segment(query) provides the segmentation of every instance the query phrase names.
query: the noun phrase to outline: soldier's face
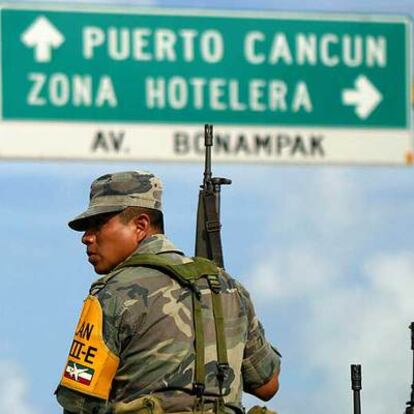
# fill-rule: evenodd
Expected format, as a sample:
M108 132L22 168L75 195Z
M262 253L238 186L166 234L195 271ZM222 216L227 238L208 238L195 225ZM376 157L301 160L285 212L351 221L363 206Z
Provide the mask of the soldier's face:
M107 215L101 215L91 220L89 225L82 237L82 241L87 247L88 260L94 267L96 273L100 274L104 274L108 273L130 255L137 247L140 241L137 232L136 224L133 219L127 223L121 221L119 214L111 214Z

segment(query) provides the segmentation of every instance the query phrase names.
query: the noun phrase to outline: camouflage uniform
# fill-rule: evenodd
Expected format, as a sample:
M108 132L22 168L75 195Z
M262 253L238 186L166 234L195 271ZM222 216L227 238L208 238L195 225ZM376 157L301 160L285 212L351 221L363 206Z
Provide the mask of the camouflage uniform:
M122 402L127 403L149 394L158 398L164 411L168 413L193 411L195 400L192 390L195 363L194 330L191 295L189 289L182 286L174 279L158 270L141 267L128 267L120 269L116 268L107 275L99 279L91 286L90 293L98 299L103 311L103 338L110 350L121 359L113 381L109 401L101 400L60 386L57 391L57 399L67 413L86 414L112 413L113 403ZM241 391L254 389L269 381L280 365L279 355L266 340L262 327L256 316L248 293L238 282L222 271L220 275L228 359L230 368L224 384L226 406L241 407ZM206 387L205 410L212 409L218 394L216 341L210 288L204 278L198 282L202 297L205 351ZM154 254L169 258L176 263L185 263L192 260L179 251L164 235L157 234L143 241L133 255Z

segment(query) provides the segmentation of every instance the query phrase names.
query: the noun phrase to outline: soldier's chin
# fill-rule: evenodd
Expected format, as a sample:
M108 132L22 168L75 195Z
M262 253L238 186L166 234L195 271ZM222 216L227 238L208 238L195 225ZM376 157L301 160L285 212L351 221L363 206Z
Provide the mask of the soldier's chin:
M98 260L94 257L91 256L88 260L94 268L95 273L99 274L103 274L107 273L107 270L105 266Z
M100 274L104 274L108 273L108 270L105 268L107 267L99 266L99 264L93 264L95 272L95 273Z

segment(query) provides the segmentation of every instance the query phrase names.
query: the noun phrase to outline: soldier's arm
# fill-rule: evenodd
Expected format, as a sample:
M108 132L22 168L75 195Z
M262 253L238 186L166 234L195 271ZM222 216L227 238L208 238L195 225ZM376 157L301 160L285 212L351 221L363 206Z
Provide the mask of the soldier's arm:
M274 348L266 340L263 328L258 320L255 317L252 322L252 326L248 336L248 341L246 345L242 367L243 383L245 392L252 394L263 400L267 401L275 395L279 388L280 356L279 352Z
M102 385L99 390L96 385L101 375L105 375L104 380L99 380L99 384L104 385L106 391L111 389L111 375L102 374L103 370L96 362L104 357L110 362L109 358L112 354L116 359L119 353L116 331L121 311L116 300L110 294L106 294L101 302L96 296L90 296L86 299L79 324L81 328L76 330L67 364L60 384L56 392L56 397L63 410L63 414L102 414L108 411L108 402L102 391ZM116 339L108 340L107 335L103 335L104 331ZM84 376L85 371L90 377ZM101 321L98 314L102 316ZM95 378L95 382L90 380Z
M266 401L270 400L277 392L279 388L279 371L277 371L268 382L263 385L258 387L258 388L250 390L250 393L263 400Z
M243 387L244 391L254 395L263 400L267 401L275 395L279 387L280 355L276 348L272 347L270 343L266 340L264 329L255 314L254 307L247 292L241 285L238 289L245 306L249 323L247 341L245 347L242 365Z
M62 386L60 386L56 392L56 396L59 403L63 407L63 414L102 414L106 412L107 406L106 401L85 395L75 391Z

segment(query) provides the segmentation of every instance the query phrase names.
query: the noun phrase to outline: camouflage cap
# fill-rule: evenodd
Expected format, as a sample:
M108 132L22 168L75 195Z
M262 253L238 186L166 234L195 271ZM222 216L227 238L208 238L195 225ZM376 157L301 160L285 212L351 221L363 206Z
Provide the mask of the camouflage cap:
M128 171L103 175L95 180L91 185L89 206L87 210L68 222L68 226L74 230L83 231L87 228L88 220L97 215L114 212L119 212L130 206L144 207L162 211L161 197L162 193L162 184L160 179L151 173L144 171Z

